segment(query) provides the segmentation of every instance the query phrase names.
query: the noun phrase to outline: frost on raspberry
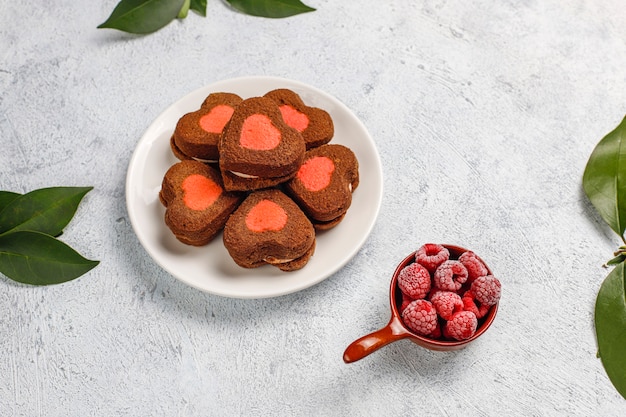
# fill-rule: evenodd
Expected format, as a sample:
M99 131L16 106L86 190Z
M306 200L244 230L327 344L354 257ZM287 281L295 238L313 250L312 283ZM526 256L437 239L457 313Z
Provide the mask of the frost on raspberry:
M429 334L427 336L433 339L440 339L442 335L441 325L440 324L438 319L437 322L435 329Z
M483 305L491 306L499 302L501 294L501 284L499 280L492 275L487 275L476 279L471 286L471 292L473 293L476 300Z
M478 321L474 313L467 311L461 311L454 314L446 323L443 329L443 334L446 338L458 340L464 340L473 336L476 332Z
M457 293L450 291L439 290L433 292L430 298L430 300L440 317L445 320L449 320L455 312L461 311L465 308L462 299Z
M448 260L441 264L434 273L433 282L435 287L442 290L453 291L457 291L461 289L463 283L465 283L468 277L468 271L459 260Z
M489 272L484 261L473 252L471 251L466 251L457 259L464 265L468 272L468 283L472 282L476 279L483 276L488 275Z
M411 263L402 269L399 274L397 279L398 285L402 293L413 299L421 299L426 297L431 287L431 280L430 275L426 268L417 263Z
M407 327L418 335L427 336L435 332L437 325L437 313L435 309L429 301L422 299L412 301L402 312L402 320Z
M449 259L450 255L448 249L438 244L428 243L421 246L416 252L415 258L418 263L422 265L432 274L437 268L441 264Z

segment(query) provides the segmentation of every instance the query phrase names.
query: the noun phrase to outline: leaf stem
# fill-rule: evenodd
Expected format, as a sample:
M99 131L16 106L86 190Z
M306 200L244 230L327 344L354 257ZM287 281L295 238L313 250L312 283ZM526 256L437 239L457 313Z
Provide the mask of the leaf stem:
M185 1L180 11L179 12L177 17L180 19L183 19L187 17L190 6L190 1L192 0L185 0Z

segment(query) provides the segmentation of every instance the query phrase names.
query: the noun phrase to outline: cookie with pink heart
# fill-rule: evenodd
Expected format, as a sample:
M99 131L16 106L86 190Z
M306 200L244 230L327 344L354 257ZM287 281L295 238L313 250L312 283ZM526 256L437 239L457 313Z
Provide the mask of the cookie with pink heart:
M300 132L305 142L307 150L330 142L334 135L334 125L330 114L323 109L306 105L300 96L291 89L274 89L263 96L274 100L278 105L283 119L286 123Z
M270 264L284 271L292 271L302 268L307 264L315 249L315 231L310 221L295 202L278 189L268 189L251 192L228 220L224 228L223 241L226 248L233 260L240 266L246 268L254 268Z
M171 150L178 159L195 159L205 162L217 162L219 158L218 143L224 129L242 98L235 94L223 92L218 92L208 95L198 110L186 114L179 119L171 139Z
M179 241L189 245L200 246L207 244L222 230L231 213L237 208L243 197L240 193L225 192L219 171L201 162L193 160L185 160L175 164L169 168L164 177L159 195L160 200L166 208L164 219L166 224Z
M226 190L248 191L275 186L286 181L294 176L301 164L306 150L306 145L299 131L288 125L283 119L278 106L273 100L263 97L252 97L241 102L236 108L220 139L219 146L219 165Z
M358 161L352 150L341 144L326 144L306 152L304 160L295 177L285 184L284 188L286 193L297 203L311 220L317 230L327 230L339 224L344 217L352 202L352 194L359 184L359 168Z

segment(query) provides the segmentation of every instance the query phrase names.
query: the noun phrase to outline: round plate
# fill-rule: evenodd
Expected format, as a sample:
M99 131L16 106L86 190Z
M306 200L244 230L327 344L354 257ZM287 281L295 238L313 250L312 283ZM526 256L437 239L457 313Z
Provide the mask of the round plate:
M139 240L150 256L163 268L182 282L208 293L235 298L263 298L283 295L305 289L327 278L343 266L358 252L373 228L382 201L382 171L380 159L374 143L363 124L345 105L325 92L299 82L275 77L244 77L221 81L196 90L171 105L152 123L138 143L129 164L126 182L126 200L130 221ZM342 222L333 229L317 234L316 251L306 266L297 271L285 272L269 265L253 269L241 268L231 259L223 244L221 234L205 247L192 247L179 242L164 223L164 209L158 197L164 173L177 161L170 149L170 139L177 122L184 114L197 110L204 99L212 92L232 92L244 98L260 96L276 88L288 88L298 93L307 105L322 108L331 115L335 128L335 135L331 142L345 145L354 152L359 162L360 184L353 194L352 204Z

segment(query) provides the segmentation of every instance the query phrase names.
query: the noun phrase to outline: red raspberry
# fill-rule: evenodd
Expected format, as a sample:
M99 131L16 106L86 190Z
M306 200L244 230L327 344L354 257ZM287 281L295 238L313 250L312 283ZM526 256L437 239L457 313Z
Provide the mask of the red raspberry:
M435 329L429 334L427 336L433 339L440 339L442 335L441 325L440 324L438 319L437 322Z
M411 302L402 313L402 318L405 325L411 330L417 334L426 336L434 332L437 326L437 313L435 309L429 301L423 299L419 299Z
M434 273L433 280L434 286L442 290L453 291L458 291L466 281L468 276L468 272L461 262L454 260L448 260L441 264Z
M465 266L468 272L468 283L472 283L476 279L480 277L484 276L488 274L488 270L484 262L481 258L477 256L474 252L470 251L466 251L460 256L458 260Z
M402 302L399 311L402 312L403 312L406 307L413 301L415 300L403 293L402 294Z
M413 299L424 299L430 290L431 284L431 280L429 272L421 265L417 263L411 263L401 270L398 276L398 285L402 293Z
M501 293L501 284L498 279L491 275L487 275L476 279L472 284L471 291L474 295L476 300L483 305L491 306L495 304L499 301Z
M445 320L449 320L455 312L461 311L465 308L463 302L460 296L455 292L439 290L432 293L430 300L440 317Z
M479 319L485 316L488 312L490 308L490 305L481 304L480 307L476 305L475 294L471 290L466 292L463 296L462 301L464 310L473 312L476 316Z
M437 268L441 264L449 259L450 255L448 249L439 244L427 243L420 247L416 252L415 258L417 262L425 267L432 274Z
M474 313L467 311L461 311L454 314L450 320L446 322L443 331L443 333L446 338L458 340L464 340L471 337L475 334L477 326L477 319Z

